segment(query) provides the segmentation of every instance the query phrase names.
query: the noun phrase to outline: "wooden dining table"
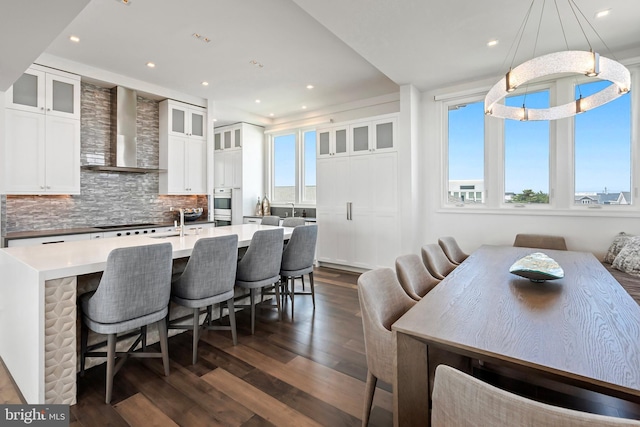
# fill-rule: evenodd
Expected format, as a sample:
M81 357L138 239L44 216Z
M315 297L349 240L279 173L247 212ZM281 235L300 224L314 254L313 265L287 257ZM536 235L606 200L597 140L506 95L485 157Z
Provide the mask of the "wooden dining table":
M545 378L635 402L640 403L640 307L591 253L484 245L477 250L392 326L397 348L394 390L394 426L430 425L430 412L428 347L433 346L453 353L516 370L529 378ZM542 252L557 261L564 271L564 278L537 283L510 273L509 268L516 260L535 252Z

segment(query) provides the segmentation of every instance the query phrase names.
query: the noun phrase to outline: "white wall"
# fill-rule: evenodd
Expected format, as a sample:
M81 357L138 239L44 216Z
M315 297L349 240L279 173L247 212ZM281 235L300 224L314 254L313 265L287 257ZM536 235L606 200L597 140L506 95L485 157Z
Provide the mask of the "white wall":
M512 245L516 233L533 233L561 235L565 237L569 249L592 252L598 256L602 256L617 233L621 231L640 235L640 209L637 205L624 211L598 210L574 210L567 201L563 209L528 212L511 209L487 209L483 211L466 207L454 209L442 207L443 173L446 163L442 146L446 131L442 126L443 109L441 103L434 100L434 93L424 93L418 109L424 123L417 141L412 141L413 146L418 144L420 160L420 190L425 196L420 205L414 229L420 231L419 241L423 244L436 242L438 237L448 235L454 236L464 251L471 252L483 244L501 244ZM450 89L450 93L468 93L470 85ZM634 105L640 105L640 90L632 91ZM559 156L564 156L562 160L572 164L571 153L555 152ZM637 128L640 124L640 112L634 111L634 120ZM638 136L636 131L632 136L632 145L638 148ZM634 162L640 162L639 150L634 148ZM633 186L637 198L637 189L640 178L636 175ZM500 155L491 148L484 153L488 155ZM419 251L420 244L415 244L413 251ZM560 133L570 138L571 132ZM561 185L568 186L565 178ZM564 191L563 200L569 194ZM566 147L571 144L557 144ZM637 75L634 83L638 83Z

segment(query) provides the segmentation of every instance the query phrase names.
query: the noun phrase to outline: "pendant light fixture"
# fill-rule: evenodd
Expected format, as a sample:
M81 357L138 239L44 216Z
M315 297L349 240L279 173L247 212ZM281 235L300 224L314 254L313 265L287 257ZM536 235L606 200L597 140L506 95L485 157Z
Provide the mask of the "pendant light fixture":
M630 90L630 74L628 69L614 60L601 56L593 50L586 35L579 16L587 23L606 47L606 45L577 6L574 0L566 0L589 46L590 51L569 50L563 23L558 7L558 0L553 0L564 38L567 50L539 56L510 69L505 76L490 89L485 98L485 113L494 117L524 121L531 120L552 120L569 117L597 107L618 98ZM508 106L500 101L517 88L535 80L568 73L584 75L590 77L611 82L609 86L598 92L584 98L580 95L578 99L569 103L546 108L533 108ZM512 66L536 0L532 0L531 4L520 28L518 41L513 54ZM534 48L534 57L546 1L542 0L542 4Z

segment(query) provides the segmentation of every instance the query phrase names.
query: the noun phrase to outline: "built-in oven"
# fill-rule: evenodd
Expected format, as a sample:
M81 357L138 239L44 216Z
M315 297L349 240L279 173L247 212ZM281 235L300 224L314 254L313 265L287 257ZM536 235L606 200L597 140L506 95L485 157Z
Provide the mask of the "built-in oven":
M232 188L216 188L214 191L214 221L217 226L231 225L232 217Z

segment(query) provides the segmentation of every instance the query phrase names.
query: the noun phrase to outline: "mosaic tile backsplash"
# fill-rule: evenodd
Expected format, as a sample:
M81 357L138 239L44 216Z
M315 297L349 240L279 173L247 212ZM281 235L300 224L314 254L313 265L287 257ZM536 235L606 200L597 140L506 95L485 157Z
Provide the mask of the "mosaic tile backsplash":
M171 223L177 216L168 210L172 206L189 208L204 207L203 219L207 217L208 196L158 196L159 178L157 173L138 174L134 173L102 172L81 169L81 194L65 196L1 196L2 205L1 229L3 234L20 231L33 231L121 224L150 223ZM81 165L101 163L110 158L110 122L111 90L83 82L81 94ZM137 132L138 166L148 168L158 168L159 158L159 102L138 96L137 101Z

